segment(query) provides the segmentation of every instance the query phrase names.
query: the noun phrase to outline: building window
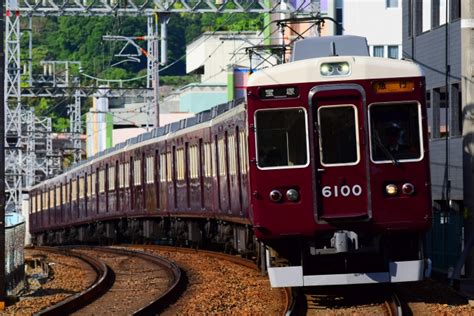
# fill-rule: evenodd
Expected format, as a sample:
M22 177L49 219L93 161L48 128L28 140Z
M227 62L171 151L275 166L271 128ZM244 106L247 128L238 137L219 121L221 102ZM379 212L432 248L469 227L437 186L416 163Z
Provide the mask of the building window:
M432 8L431 12L432 14L431 18L432 22L431 21L432 27L433 28L438 27L440 24L440 0L432 0Z
M415 34L418 35L422 33L423 27L423 1L415 1Z
M398 0L386 0L386 8L398 8Z
M413 5L412 0L408 0L408 37L412 37L413 33Z
M399 54L398 51L398 46L388 46L388 58L397 59L398 59Z
M451 0L450 2L449 0L450 8L450 20L452 21L461 17L461 11L460 0Z
M384 57L384 46L374 46L373 49L373 56L376 57Z

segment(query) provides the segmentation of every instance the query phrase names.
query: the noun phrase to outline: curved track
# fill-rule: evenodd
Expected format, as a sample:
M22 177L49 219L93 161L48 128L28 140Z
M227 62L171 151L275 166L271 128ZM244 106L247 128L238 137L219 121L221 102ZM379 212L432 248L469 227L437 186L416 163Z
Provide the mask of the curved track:
M105 273L101 272L97 282L87 290L40 312L39 315L62 315L76 312L81 315L104 314L116 313L138 315L155 314L160 312L175 300L186 286L186 276L177 265L167 259L135 251L102 247L82 248L46 248L45 251L55 251L64 254L78 257L102 269L95 270L100 271L105 268ZM142 284L153 284L152 288L147 288Z
M44 247L35 247L34 249L47 252L57 253L62 255L75 257L80 259L88 264L96 271L97 275L95 282L86 290L58 303L37 313L36 315L62 315L71 313L82 307L87 305L96 298L101 296L109 289L113 282L113 273L107 265L100 261L86 254L76 253L64 248Z
M175 252L198 254L204 255L218 259L228 261L251 269L259 271L258 267L254 261L233 255L226 254L224 253L206 250L187 248L167 246L155 245L141 245L139 246L130 246L128 247L143 249L154 249ZM294 297L291 288L284 288L284 305L285 314L290 315L292 314L292 310L296 307L296 301L294 301Z

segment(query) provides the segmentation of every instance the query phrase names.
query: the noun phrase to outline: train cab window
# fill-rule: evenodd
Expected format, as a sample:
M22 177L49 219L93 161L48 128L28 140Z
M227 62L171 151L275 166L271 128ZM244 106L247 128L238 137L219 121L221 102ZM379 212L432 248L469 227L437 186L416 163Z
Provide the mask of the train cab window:
M354 165L358 163L359 159L357 121L357 115L355 106L351 105L338 105L336 106L322 106L318 108L318 114L320 161L323 166Z
M256 132L257 164L260 169L279 167L300 167L308 165L308 149L307 124L306 111L302 108L294 108L290 109L281 109L259 110L255 112Z
M371 138L371 157L373 162L380 163L396 163L406 161L416 161L422 159L420 123L420 112L419 105L415 103L392 104L374 104L369 107Z

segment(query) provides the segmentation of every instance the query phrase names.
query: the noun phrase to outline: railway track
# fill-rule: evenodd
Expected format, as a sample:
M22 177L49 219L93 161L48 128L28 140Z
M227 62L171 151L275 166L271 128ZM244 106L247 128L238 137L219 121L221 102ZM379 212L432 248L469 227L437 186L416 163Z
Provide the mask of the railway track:
M42 248L42 250L51 252L55 251L67 255L78 257L92 265L98 274L97 281L88 289L38 313L38 315L59 315L76 313L81 315L118 314L146 315L159 313L177 299L186 285L186 279L185 275L178 266L169 260L148 254L130 250L99 247L91 248L84 248Z
M228 279L219 281L215 280L217 285L222 286L221 291L228 294L222 300L222 309L214 307L210 304L206 307L212 310L191 310L176 308L168 311L167 315L178 314L188 314L208 312L227 313L240 313L245 312L261 314L292 314L292 309L296 307L293 297L292 292L290 288L278 289L271 289L266 278L261 276L255 262L247 259L232 255L206 250L166 246L156 245L136 245L128 247L162 255L172 254L186 256L186 262L193 262L191 257L195 256L203 260L203 258L211 258L220 262L229 262L248 270L252 271L252 273L243 271L246 279L239 278L239 271L235 271L229 266L222 268L221 265L213 267L217 270L222 269L226 271L222 273L216 273L213 277L218 278L222 277ZM266 296L277 297L276 300L266 302L248 302L249 306L253 304L255 309L250 309L246 310L247 306L242 305L242 301L247 301L251 299L261 298ZM227 289L227 283L232 283L238 287L239 292L248 293L246 297L238 296L238 293L234 296L233 291ZM183 302L190 302L190 304L199 305L199 298L191 301L184 297ZM208 272L203 270L198 272L200 278ZM279 309L275 307L275 301L279 303L283 303ZM192 283L190 293L203 291L200 289L192 290ZM226 309L226 306L233 306L237 309ZM228 280L235 278L235 283ZM196 265L193 268L189 266L187 268L193 270ZM248 285L247 282L254 282ZM255 281L256 276L259 280ZM191 275L196 272L190 272Z
M356 314L365 315L378 315L399 316L404 314L401 301L391 287L386 285L379 284L375 285L364 285L334 286L307 288L297 291L296 295L299 307L295 311L294 315L352 315Z

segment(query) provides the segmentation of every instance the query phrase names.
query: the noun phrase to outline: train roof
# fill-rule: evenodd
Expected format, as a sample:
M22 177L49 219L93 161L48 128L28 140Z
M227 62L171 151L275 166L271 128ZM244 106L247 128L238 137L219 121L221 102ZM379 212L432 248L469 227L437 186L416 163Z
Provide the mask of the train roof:
M112 147L98 153L92 157L82 161L76 165L64 170L59 176L67 172L82 168L93 163L96 160L118 153L123 150L143 144L148 141L174 133L184 129L216 119L220 116L241 104L244 100L244 98L240 98L221 104L217 105L207 110L198 113L193 117L189 117L157 128L153 128L151 131L143 133L135 137L129 139ZM28 191L50 181L54 181L56 177L53 177L24 190Z
M307 59L334 56L369 56L369 50L366 38L365 37L350 35L345 35L341 36L310 37L294 42L291 58L291 61L295 61Z
M386 78L419 77L424 75L421 67L412 61L385 58L362 56L332 56L326 57L308 59L287 63L256 71L249 77L247 87L258 86L318 82L325 82L351 80L379 79ZM349 75L323 76L320 71L320 68L323 63L338 63L341 62L348 62L350 69Z

